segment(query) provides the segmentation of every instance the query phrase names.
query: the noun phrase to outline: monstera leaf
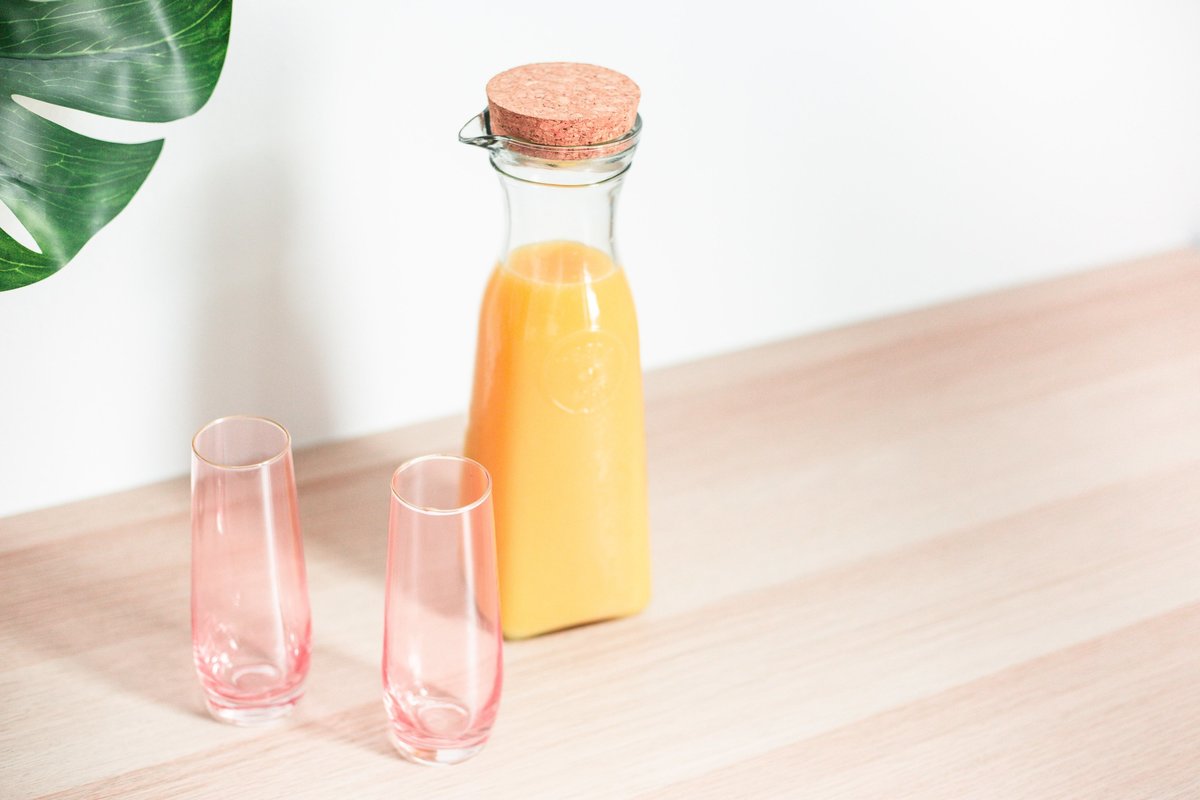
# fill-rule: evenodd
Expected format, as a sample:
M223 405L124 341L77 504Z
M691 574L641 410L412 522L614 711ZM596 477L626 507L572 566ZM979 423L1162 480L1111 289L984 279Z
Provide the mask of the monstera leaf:
M92 139L48 121L14 101L17 95L123 120L163 123L190 115L203 106L214 89L224 62L229 36L232 0L0 0L0 197L35 240L40 252L28 249L0 230L0 290L18 288L45 278L72 259L89 239L123 209L147 177L161 150L162 140L123 145Z

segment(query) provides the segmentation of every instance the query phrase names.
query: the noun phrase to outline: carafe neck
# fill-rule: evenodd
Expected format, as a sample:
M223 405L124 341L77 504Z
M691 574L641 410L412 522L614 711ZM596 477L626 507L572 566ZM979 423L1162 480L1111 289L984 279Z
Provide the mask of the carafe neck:
M596 144L561 146L541 144L497 134L491 130L489 112L485 111L465 124L458 134L461 142L488 149L493 168L499 174L506 201L507 215L506 233L500 256L503 263L516 248L546 242L575 242L600 251L615 263L619 263L615 242L614 227L616 201L626 173L630 167L641 131L641 118L637 117L631 129L617 139Z
M523 179L507 172L501 172L500 179L506 201L507 225L500 256L503 262L513 250L526 245L555 241L577 242L600 251L619 264L614 232L616 202L623 181L624 171L596 183L584 184L546 184Z

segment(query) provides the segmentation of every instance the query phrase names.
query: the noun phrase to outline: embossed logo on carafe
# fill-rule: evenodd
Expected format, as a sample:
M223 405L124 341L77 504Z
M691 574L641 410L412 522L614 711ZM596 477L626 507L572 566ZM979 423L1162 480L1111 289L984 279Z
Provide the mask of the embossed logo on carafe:
M618 389L623 378L626 356L624 344L611 334L601 331L582 331L566 337L553 348L545 362L542 373L543 390L555 405L571 413L591 413L606 404Z

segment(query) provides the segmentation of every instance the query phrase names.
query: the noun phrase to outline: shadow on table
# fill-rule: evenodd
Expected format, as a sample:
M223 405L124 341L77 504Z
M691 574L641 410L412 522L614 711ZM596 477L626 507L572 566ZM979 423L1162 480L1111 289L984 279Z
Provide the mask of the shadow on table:
M387 739L387 722L381 703L368 703L328 715L308 722L305 727L321 736L372 754L401 762L403 760Z
M461 419L437 420L400 436L377 435L338 443L321 455L327 469L330 463L353 467L322 475L314 475L303 451L298 455L296 465L300 514L306 553L310 562L323 561L339 564L376 583L378 587L378 602L382 605L385 578L391 477L395 468L408 459L430 452L455 452L461 437Z
M191 659L187 522L185 517L142 524L128 531L105 532L92 544L75 539L54 542L0 556L3 590L0 594L0 633L11 643L4 657L10 669L53 660L63 663L47 666L47 673L66 683L79 679L81 670L119 692L139 695L157 704L196 714L205 714ZM186 505L187 485L180 481L170 487ZM63 697L80 696L68 688Z
M308 481L305 459L302 453L297 460L297 477L299 485L299 508L306 555L310 563L321 561L343 566L368 579L377 582L379 589L379 603L382 604L386 564L389 491L388 484L393 466L387 462L376 462L346 475L327 478L314 482ZM356 443L342 443L338 448L353 448ZM310 486L317 491L304 491Z

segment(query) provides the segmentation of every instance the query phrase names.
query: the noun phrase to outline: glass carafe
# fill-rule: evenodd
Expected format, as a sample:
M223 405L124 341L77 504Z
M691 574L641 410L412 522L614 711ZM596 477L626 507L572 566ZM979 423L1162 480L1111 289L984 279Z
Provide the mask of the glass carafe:
M464 126L459 140L488 149L507 201L507 234L484 295L465 453L486 466L493 476L503 631L510 638L521 638L584 623L637 613L649 602L650 578L643 400L637 325L631 293L615 247L614 206L641 132L640 117L622 138L597 145L547 146L491 133L487 110Z

